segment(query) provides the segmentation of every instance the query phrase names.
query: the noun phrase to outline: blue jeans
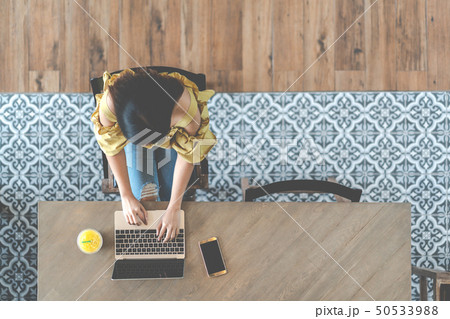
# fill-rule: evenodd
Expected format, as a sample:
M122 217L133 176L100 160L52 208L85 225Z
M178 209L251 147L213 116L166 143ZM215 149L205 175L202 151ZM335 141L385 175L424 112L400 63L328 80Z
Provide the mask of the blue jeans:
M177 156L176 151L171 148L167 149L156 147L149 149L130 143L125 146L125 151L128 173L132 192L136 199L140 200L144 198L151 200L166 201L170 200L173 178L174 169Z

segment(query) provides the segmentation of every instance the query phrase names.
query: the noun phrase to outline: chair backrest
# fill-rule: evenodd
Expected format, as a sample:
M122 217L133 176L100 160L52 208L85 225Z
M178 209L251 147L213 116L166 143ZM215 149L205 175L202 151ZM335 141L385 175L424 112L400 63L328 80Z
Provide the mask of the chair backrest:
M286 181L281 181L258 187L250 187L244 190L244 200L250 202L260 197L276 193L329 193L340 196L354 202L359 202L362 192L360 189L353 189L333 182L317 180L290 180Z
M184 70L176 68L164 66L148 66L143 69L153 69L159 73L166 72L170 73L173 72L177 72L186 77L193 82L198 86L199 90L206 90L206 76L203 74L198 74L194 73ZM92 78L90 80L91 87L95 98L95 95L101 93L103 89L103 78L101 75L100 77ZM110 72L111 75L122 72L124 70L117 70L119 71ZM138 67L134 67L136 68L131 68L131 70L135 71L142 68Z

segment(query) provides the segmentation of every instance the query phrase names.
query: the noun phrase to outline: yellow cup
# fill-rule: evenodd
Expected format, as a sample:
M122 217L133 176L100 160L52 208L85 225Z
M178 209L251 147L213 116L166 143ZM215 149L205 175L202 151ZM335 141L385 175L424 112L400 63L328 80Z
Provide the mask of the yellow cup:
M101 234L97 231L93 229L85 229L80 232L77 238L77 244L80 250L84 253L88 254L92 254L96 253L101 249L103 242L103 240Z

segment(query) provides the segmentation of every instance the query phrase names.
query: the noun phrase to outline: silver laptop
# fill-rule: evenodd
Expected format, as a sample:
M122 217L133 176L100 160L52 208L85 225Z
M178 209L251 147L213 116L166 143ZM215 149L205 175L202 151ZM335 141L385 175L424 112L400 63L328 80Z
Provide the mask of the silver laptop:
M147 225L142 223L140 226L129 225L126 221L121 210L114 213L115 233L114 241L115 257L115 263L112 276L112 280L132 280L183 278L184 274L185 245L184 218L184 210L179 210L179 233L177 237L170 241L163 243L163 239L157 242L156 230L159 220L165 212L165 210L152 210L148 211Z

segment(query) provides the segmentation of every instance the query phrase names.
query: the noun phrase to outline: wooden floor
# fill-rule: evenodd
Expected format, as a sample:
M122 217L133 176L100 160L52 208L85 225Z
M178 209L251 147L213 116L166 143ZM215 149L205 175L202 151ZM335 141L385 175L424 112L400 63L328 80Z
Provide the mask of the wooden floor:
M94 76L100 76L104 70L112 71L128 67L154 65L168 65L205 73L210 86L219 92L262 91L417 90L450 90L450 0L193 0L0 0L0 17L2 21L0 32L0 92L90 92L88 78Z

